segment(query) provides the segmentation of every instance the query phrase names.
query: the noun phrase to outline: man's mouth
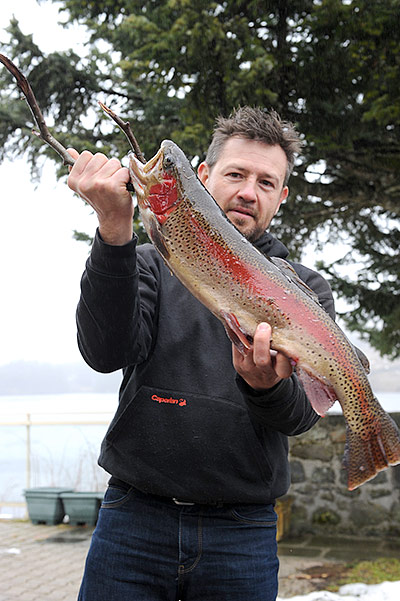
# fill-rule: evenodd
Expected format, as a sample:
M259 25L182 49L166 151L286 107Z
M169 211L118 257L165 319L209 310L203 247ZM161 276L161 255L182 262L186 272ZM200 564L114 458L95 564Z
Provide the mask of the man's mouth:
M232 215L233 216L235 216L243 218L255 218L254 213L250 210L239 206L237 207L233 207L228 210L228 213Z

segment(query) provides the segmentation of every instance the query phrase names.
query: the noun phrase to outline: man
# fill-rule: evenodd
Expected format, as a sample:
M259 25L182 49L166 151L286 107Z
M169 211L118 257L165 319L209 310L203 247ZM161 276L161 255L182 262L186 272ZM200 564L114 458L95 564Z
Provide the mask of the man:
M85 360L96 370L106 372L123 369L119 407L102 444L99 462L111 476L87 560L79 600L84 601L199 601L275 601L277 594L276 516L273 502L287 491L289 484L287 436L307 431L318 419L284 354L270 352L271 329L268 324L259 324L251 349L244 356L231 346L221 323L187 291L169 271L152 245L137 246L132 229L133 204L126 187L130 173L115 159L70 150L76 161L69 177L69 186L91 204L98 215L99 227L82 281L82 292L77 313L79 347ZM234 112L228 119L219 119L205 162L199 166L198 176L236 227L267 255L286 257L289 251L266 230L288 192L287 181L300 146L297 132L274 112L244 107ZM300 276L319 296L320 301L333 316L333 302L329 286L318 274L300 265L294 265Z

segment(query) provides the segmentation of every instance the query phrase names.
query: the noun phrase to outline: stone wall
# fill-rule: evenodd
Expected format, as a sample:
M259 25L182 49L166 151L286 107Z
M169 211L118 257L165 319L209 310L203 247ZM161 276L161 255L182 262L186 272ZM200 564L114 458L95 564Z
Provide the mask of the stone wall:
M333 535L342 534L388 537L400 536L400 465L380 472L375 478L353 491L348 491L346 471L341 467L345 442L345 425L343 415L328 415L307 433L290 439L290 459L292 474L292 483L289 493L293 500L290 527L290 535L297 536L308 533ZM390 415L400 426L400 412Z

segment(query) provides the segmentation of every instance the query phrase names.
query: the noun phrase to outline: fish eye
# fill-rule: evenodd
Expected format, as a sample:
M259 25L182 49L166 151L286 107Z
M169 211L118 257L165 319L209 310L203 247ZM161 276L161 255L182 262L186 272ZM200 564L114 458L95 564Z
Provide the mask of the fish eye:
M170 170L174 166L174 162L171 156L167 155L166 157L165 155L163 162L163 166L165 170Z

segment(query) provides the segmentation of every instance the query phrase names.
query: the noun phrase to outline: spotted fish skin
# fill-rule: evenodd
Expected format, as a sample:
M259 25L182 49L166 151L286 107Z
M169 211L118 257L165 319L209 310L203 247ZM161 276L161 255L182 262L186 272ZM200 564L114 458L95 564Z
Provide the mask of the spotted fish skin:
M264 256L234 227L199 180L182 151L171 141L165 140L154 158L143 166L132 156L130 160L130 174L135 190L143 223L150 238L170 269L187 288L223 322L229 336L239 349L250 348L257 325L262 321L270 323L272 330L272 348L285 354L296 366L296 372L314 409L322 416L337 399L341 403L347 431L344 464L348 472L348 488L352 490L372 478L382 469L400 463L400 436L396 425L382 408L371 390L366 371L352 345L339 327L319 304L315 294L302 283L290 265L283 260Z

